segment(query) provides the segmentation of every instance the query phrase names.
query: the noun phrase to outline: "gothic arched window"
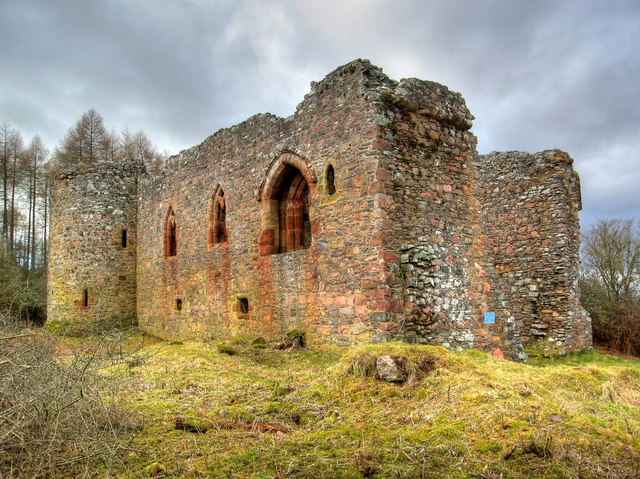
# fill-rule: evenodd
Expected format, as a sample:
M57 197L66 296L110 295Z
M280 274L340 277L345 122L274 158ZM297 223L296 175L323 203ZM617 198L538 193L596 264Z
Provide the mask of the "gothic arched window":
M326 193L330 196L334 195L336 191L335 186L335 175L334 168L330 163L326 170L325 181L325 189Z
M164 257L167 258L177 256L177 234L176 221L175 214L172 207L169 207L164 227Z
M292 165L286 164L275 181L268 198L268 213L267 224L273 227L270 234L264 236L261 242L264 254L283 253L309 248L311 241L311 225L309 215L309 185L299 169Z
M220 243L226 243L228 240L228 231L226 225L226 200L222 187L218 187L216 191L213 195L210 203L209 220L209 226L208 243L210 247Z

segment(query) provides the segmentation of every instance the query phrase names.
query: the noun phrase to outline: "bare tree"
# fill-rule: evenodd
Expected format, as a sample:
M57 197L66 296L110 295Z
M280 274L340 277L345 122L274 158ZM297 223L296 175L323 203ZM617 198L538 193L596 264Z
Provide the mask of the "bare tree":
M47 160L49 153L39 136L35 136L28 147L26 155L27 162L26 171L28 175L29 188L28 189L28 197L29 209L27 235L27 245L25 259L25 263L30 270L36 268L36 254L37 250L36 243L36 235L37 227L36 223L39 192L39 177L42 176L40 169Z
M623 302L632 299L638 295L640 283L640 229L629 220L612 219L614 220L601 220L583 236L583 263L588 274L595 275L603 287L608 299L613 302Z
M85 112L76 125L70 128L58 149L56 151L56 160L60 168L66 168L87 165L106 160L109 152L110 138L109 133L105 127L101 115L92 108Z
M8 146L9 126L5 121L0 127L0 152L2 164L3 180L3 208L2 231L2 237L4 246L8 245L8 211L7 202L8 196L7 192L8 178Z
M11 191L9 215L9 250L12 254L15 247L16 239L16 224L19 216L16 205L16 190L18 186L19 174L19 166L24 154L24 145L22 137L19 132L12 130L8 138L8 157L11 164Z
M157 171L163 160L163 155L159 153L154 145L148 138L144 132L140 131L132 134L126 128L122 135L123 141L123 147L125 160L132 161L139 165L143 166L149 171Z
M593 318L594 339L598 340L606 345L627 353L640 354L640 225L628 220L612 219L614 220L600 220L583 237L583 247L582 251L583 269L580 282L581 288L581 302Z

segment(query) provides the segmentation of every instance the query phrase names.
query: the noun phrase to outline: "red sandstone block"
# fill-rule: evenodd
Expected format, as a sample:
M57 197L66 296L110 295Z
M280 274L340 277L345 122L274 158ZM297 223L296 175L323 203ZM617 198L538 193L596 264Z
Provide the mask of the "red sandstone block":
M395 274L390 272L383 272L379 275L379 279L380 283L385 285L392 286L395 282Z
M383 246L387 244L388 242L388 236L386 232L384 231L375 231L372 235L370 243L370 246Z
M493 353L494 358L500 359L504 359L504 356L502 352L499 348L497 348L493 351L492 355Z
M376 281L372 279L362 279L360 283L361 288L365 290L370 290L375 289L378 285Z
M388 311L391 312L403 312L404 300L392 300L389 302L389 306Z
M374 138L378 138L380 135L381 134L379 125L374 125L367 133L367 138L373 139Z
M444 184L446 185L442 185L443 192L444 191L448 193L452 192L452 186L448 184Z
M374 150L387 150L390 144L389 141L381 138L377 138L372 141L371 148Z
M382 193L384 193L385 189L383 181L377 180L370 185L369 190L369 194Z
M260 246L267 245L273 245L273 244L275 240L275 234L274 230L270 229L265 229L267 230L263 230L260 236L259 243Z
M372 299L385 299L391 296L391 290L387 288L383 289L377 289L371 290L369 294Z
M379 250L379 258L383 260L384 262L389 263L396 263L399 261L399 257L395 254L388 251L383 250Z
M387 181L391 179L391 175L390 175L389 171L382 169L378 169L376 172L376 180Z
M379 330L386 331L390 331L397 330L399 326L395 323L391 322L382 322L377 325Z

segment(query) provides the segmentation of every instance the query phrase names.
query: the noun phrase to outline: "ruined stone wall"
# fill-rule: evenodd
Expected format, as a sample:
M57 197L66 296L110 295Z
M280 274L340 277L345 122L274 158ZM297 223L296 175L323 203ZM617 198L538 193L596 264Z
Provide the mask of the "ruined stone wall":
M138 187L136 228L135 172L124 167L101 165L60 179L54 188L49 311L53 319L87 318L101 321L134 316L134 305L140 326L149 333L170 339L263 335L270 339L292 329L303 329L314 339L339 342L403 340L442 345L451 349L478 348L502 357L524 359L523 346L538 338L543 351L561 352L590 346L590 324L577 299L579 181L566 154L556 151L532 155L511 152L479 156L464 98L436 83L413 79L393 81L367 61L357 60L335 70L311 89L292 116L284 119L265 113L210 136L204 142L169 159L161 173L141 176ZM130 233L127 247L118 246L124 228Z
M388 141L379 175L384 184L383 202L389 242L386 246L394 263L389 265L396 276L392 293L402 307L400 315L388 315L389 336L419 342L444 345L449 348L480 348L518 359L522 357L521 344L508 311L495 324L485 325L482 313L495 310L497 297L490 279L491 267L484 252L482 215L476 195L478 175L475 147L477 139L468 131L473 119L460 95L437 83L408 79L400 82L383 94L384 114L377 118L382 137Z
M591 347L591 331L589 318L580 305L577 282L579 271L579 224L578 213L581 207L579 178L572 167L573 160L563 151L551 150L535 154L516 152L495 152L481 157L482 188L481 197L485 216L489 248L488 253L494 264L496 281L508 299L525 344L549 352L563 352Z
M376 194L380 153L372 98L387 78L367 62L356 61L337 70L315 85L292 117L282 119L269 115L258 115L234 127L220 131L197 146L170 159L161 177L143 179L140 194L138 268L139 272L138 311L141 327L156 335L172 338L220 335L263 335L271 337L297 327L326 340L351 341L372 338L378 313L389 310L383 260L379 257L380 233L376 228L380 210ZM309 213L312 237L309 249L269 255L269 210L273 205L268 192L277 187L278 172L287 165L293 165L304 175L309 187ZM219 185L225 190L228 242L210 246L207 242L210 198ZM177 230L177 256L163 259L163 226L169 206L175 211ZM326 176L330 164L335 174L335 192L329 193Z
M137 208L136 197L138 170L134 165L101 163L57 177L52 189L51 232L48 283L48 321L92 321L106 327L134 322L136 311L136 225Z

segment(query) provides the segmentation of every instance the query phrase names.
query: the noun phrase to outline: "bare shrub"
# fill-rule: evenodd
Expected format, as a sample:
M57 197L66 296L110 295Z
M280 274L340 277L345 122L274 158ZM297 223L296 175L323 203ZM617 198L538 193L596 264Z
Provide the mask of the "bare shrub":
M98 367L96 349L79 351L62 358L57 353L55 339L41 330L29 329L20 326L19 322L5 314L0 314L0 477L89 477L104 474L112 468L126 446L127 433L136 425L134 420L103 397L103 391L108 391L108 379L95 373Z
M598 346L615 351L618 351L628 355L640 356L640 309L623 306L616 307L608 314L600 316L594 319L593 324L593 333L594 341Z
M582 304L592 317L594 343L599 346L633 355L640 356L640 223L636 224L618 219L612 220L601 220L583 235L583 247L582 251L583 265L580 281L581 294L580 299Z

